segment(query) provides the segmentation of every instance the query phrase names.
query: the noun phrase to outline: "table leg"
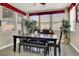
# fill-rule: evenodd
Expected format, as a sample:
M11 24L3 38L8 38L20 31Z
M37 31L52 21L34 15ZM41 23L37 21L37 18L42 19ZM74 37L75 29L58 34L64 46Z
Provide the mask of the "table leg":
M13 47L15 53L16 51L16 38L14 36L14 42L13 45L14 43Z
M57 54L56 46L55 46L54 49L54 56L58 55ZM54 43L56 45L56 42L55 40Z

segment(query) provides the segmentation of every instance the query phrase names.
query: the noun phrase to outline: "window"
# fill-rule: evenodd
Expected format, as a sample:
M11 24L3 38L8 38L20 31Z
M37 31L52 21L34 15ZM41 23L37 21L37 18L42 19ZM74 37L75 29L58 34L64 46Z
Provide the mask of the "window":
M35 22L36 20L36 25L39 26L39 16L30 16L30 21L34 20Z
M10 31L14 30L14 25L15 23L14 18L15 20L14 14L15 13L11 10L7 8L3 7L2 8L3 12L2 10L2 18L1 23L3 32L4 31Z
M76 10L74 6L70 11L70 22L71 28L70 26L70 31L75 31L75 26L76 14Z
M40 24L40 30L45 29L49 29L51 26L53 30L59 30L60 26L62 25L61 21L62 21L64 17L64 13L60 13L58 14L52 14L52 18L51 15L40 15L40 22L39 21L39 15L37 16L30 16L30 21L35 20L37 21L37 25L39 26L39 22Z
M17 29L18 31L22 31L23 29L23 23L22 25L23 20L23 16L19 14L17 14Z
M44 29L49 29L50 27L50 15L41 15L40 18L40 24L41 30Z
M61 21L62 21L64 17L64 13L59 13L61 14L52 14L52 29L55 30L59 30L60 26L62 25Z

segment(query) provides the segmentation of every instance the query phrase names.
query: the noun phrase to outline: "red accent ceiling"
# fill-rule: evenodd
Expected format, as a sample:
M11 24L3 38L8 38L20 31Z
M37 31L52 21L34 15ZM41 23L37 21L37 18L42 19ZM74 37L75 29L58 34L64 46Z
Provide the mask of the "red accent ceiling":
M0 3L0 5L1 5L14 11L21 14L26 16L26 13L18 9L11 5L7 3Z
M30 16L35 15L41 15L52 14L63 13L66 11L64 10L55 10L57 11L52 11L44 12L32 13L29 14Z
M73 3L69 6L68 11L70 11L75 5L76 7L76 3Z

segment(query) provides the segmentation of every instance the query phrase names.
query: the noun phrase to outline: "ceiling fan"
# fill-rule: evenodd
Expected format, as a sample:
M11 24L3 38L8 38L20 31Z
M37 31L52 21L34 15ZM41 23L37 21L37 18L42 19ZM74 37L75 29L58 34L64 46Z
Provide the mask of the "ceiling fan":
M43 5L43 6L47 4L45 3L33 3L34 6L39 5Z
M39 3L42 5L46 5L46 3Z

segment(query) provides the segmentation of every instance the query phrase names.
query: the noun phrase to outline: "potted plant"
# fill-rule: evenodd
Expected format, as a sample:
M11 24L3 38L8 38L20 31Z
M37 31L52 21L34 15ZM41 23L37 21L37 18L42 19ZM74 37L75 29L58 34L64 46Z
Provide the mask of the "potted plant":
M65 43L69 43L70 41L69 37L70 27L70 22L67 20L63 19L62 22L62 27L61 27L63 31L65 39L64 40Z
M25 26L28 33L33 33L37 30L36 21L32 21L26 20L25 22Z

